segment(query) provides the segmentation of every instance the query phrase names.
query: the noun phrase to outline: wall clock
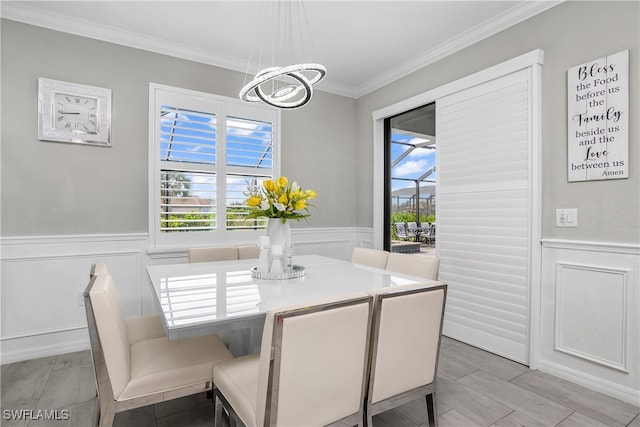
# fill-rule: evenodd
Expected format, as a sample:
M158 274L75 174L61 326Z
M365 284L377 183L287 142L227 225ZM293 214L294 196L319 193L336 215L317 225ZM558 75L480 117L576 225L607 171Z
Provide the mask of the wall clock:
M39 107L39 127L38 136L39 140L110 146L111 118L111 90L102 88L48 79L38 78L39 88L38 95Z

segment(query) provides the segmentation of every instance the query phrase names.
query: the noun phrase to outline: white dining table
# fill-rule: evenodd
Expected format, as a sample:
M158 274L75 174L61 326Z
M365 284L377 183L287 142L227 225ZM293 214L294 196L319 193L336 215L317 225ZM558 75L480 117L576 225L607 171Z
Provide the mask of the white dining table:
M252 277L251 270L256 264L256 259L213 262L188 263L148 266L147 270L156 305L162 315L165 331L170 340L205 334L232 334L236 331L252 329L260 334L266 312L270 309L296 303L395 286L429 281L427 279L396 273L319 255L303 255L293 257L294 265L304 267L304 276L295 279L279 280L259 279Z

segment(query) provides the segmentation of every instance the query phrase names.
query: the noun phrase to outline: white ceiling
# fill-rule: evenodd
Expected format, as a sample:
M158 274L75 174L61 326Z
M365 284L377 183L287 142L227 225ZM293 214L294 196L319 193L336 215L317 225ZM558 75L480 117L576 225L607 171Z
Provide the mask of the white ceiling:
M558 1L426 1L355 1L305 0L304 8L313 45L306 43L303 50L296 51L313 55L313 61L327 66L327 76L317 87L322 90L357 98L454 52L558 4ZM5 18L76 34L246 72L250 57L256 59L260 51L271 56L272 46L262 48L259 41L273 34L273 27L287 28L286 24L266 12L274 9L273 2L257 1L2 1L0 13ZM249 71L256 72L259 64L254 64ZM308 37L296 37L307 41Z

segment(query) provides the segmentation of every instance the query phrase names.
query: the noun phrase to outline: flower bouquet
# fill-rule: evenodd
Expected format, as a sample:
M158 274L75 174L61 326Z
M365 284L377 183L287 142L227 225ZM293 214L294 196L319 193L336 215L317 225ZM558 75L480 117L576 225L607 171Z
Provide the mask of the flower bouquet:
M311 215L307 207L312 206L307 202L316 197L316 192L312 190L303 190L296 182L290 183L284 175L275 180L265 180L262 186L258 186L255 180L248 188L246 204L252 208L248 215L248 218L257 218L261 217L272 218L279 218L283 224L289 219L299 220L308 218Z
M260 238L260 256L258 260L258 266L252 270L253 277L265 279L287 279L299 277L305 272L303 267L293 265L293 246L290 235L289 219L299 220L308 218L310 214L308 209L310 200L317 196L314 190L302 190L296 182L290 183L286 177L282 176L275 180L266 179L260 187L255 180L248 187L246 203L251 209L247 217L252 218L268 217L267 230L267 235Z

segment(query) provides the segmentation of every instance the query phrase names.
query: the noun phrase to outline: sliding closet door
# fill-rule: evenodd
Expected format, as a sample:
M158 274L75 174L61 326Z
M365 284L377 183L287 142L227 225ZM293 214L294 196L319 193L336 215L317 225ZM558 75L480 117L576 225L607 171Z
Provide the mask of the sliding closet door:
M440 279L449 285L444 327L444 334L525 364L529 364L529 319L532 212L532 175L531 171L532 111L530 69L525 69L438 99L436 106L438 149L438 196L437 205L438 255L440 259Z

